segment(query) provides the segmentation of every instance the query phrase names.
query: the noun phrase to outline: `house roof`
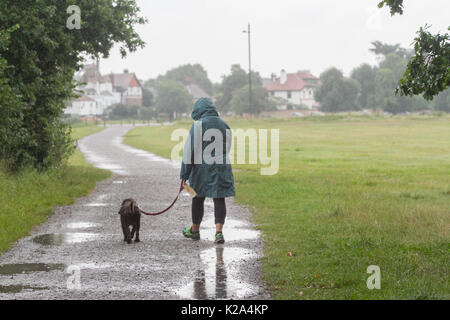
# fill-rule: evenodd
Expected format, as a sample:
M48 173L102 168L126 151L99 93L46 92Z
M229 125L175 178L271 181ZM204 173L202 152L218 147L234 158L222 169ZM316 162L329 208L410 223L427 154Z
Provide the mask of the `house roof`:
M111 83L112 81L110 77L108 76L102 76L100 80L100 83Z
M100 82L100 81L102 77L100 73L96 64L89 64L84 66L82 73L77 80L80 82Z
M129 87L141 87L141 86L135 74L133 73L124 73L120 74L110 74L110 78L112 83L114 87L118 88L124 91Z
M82 70L75 75L74 78L77 82L92 83L110 83L114 86L117 91L126 91L130 87L142 87L139 81L134 73L129 73L126 71L120 74L111 74L103 76L101 74L99 71L99 67L98 63L93 63L84 66Z
M196 84L194 83L188 83L190 84L186 85L186 88L189 93L194 99L198 99L204 97L210 97L203 89Z
M302 72L292 73L287 74L287 79L285 83L281 84L279 76L275 81L271 81L265 84L265 88L269 91L299 91L306 87L310 87L314 86L319 79L311 74Z

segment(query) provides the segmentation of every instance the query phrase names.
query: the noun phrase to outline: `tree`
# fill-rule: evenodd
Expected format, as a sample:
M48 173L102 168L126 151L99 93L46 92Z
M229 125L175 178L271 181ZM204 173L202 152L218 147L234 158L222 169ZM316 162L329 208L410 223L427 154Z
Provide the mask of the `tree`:
M375 41L371 43L373 47L368 50L372 52L376 55L379 56L383 56L385 57L392 53L404 58L409 59L412 55L412 50L410 50L400 47L400 44L391 45L380 41Z
M252 103L250 107L249 94L249 80L248 73L237 64L231 66L231 73L227 76L222 76L222 83L219 89L219 92L216 97L216 105L221 112L226 112L231 110L240 114L246 113L259 114L260 112L269 108L268 94L266 89L263 86L261 76L256 72L252 72ZM246 91L247 96L244 95Z
M154 100L153 94L151 90L145 86L143 86L142 91L143 100L142 102L144 107L149 107L153 105L153 98Z
M358 81L355 80L350 78L344 78L343 80L341 89L343 93L344 97L344 99L342 103L341 108L342 111L351 110L359 110L360 108L358 105L357 101L358 97L360 94L361 90L361 86Z
M395 95L395 89L399 80L403 74L407 64L407 59L404 58L395 53L389 53L380 63L375 78L375 90L374 94L368 97L368 103L371 108L380 108L388 112L396 114L409 111L422 110L428 108L426 101L420 96L411 97L399 96Z
M358 67L354 69L351 74L351 78L359 82L361 89L360 95L358 96L357 103L362 109L368 107L368 98L375 93L375 80L377 69L376 67L373 67L368 64L363 64Z
M230 75L222 77L222 83L220 87L219 93L216 98L216 104L218 108L221 112L226 112L231 110L230 102L234 91L242 88L247 85L249 80L247 72L239 66L241 65L236 64L231 66L231 70Z
M357 80L344 78L342 72L335 68L331 68L320 75L321 85L317 87L314 93L316 101L320 102L321 106L321 110L331 112L337 112L351 110L358 110L357 100L361 87Z
M390 53L380 62L379 67L381 69L388 69L392 71L396 82L397 83L404 73L406 69L407 64L407 60L404 58L395 53ZM393 90L393 92L395 88L394 86Z
M422 94L425 99L430 100L450 86L450 37L448 33L442 34L432 34L427 31L427 26L417 31L417 36L414 40L414 55L408 63L407 68L403 76L399 81L399 85L395 92L403 95L410 96ZM382 0L378 5L380 8L384 6L390 7L391 15L399 14L403 14L403 0Z
M397 91L404 95L411 96L423 93L424 99L431 100L435 96L450 86L450 37L447 33L443 35L439 34L434 35L427 31L426 28L421 28L419 31L414 43L415 55L409 62L405 73L402 79L400 79Z
M152 118L157 116L156 112L154 107L143 107L141 110L140 108L141 114L140 118L143 120L151 120Z
M12 166L17 158L24 156L23 153L17 155L18 148L28 136L27 132L22 128L21 124L23 120L23 113L20 94L17 89L11 86L11 82L6 75L10 67L5 59L0 54L0 158L5 162L7 166ZM11 33L18 29L18 25L6 30L0 31L0 52L7 48L10 40Z
M2 149L0 158L7 161L13 170L17 170L26 165L31 165L39 169L44 169L60 165L70 152L71 141L68 128L61 120L66 101L72 98L75 85L73 81L74 72L80 69L83 61L83 56L107 57L113 45L118 43L122 56L145 45L134 29L135 25L145 23L145 19L138 16L139 10L134 1L124 0L77 0L57 1L51 0L29 1L3 0L0 4L0 24L4 30L18 23L19 28L15 30L7 46L0 47L0 55L8 65L7 72L4 72L4 79L20 99L20 107L15 112L21 113L15 116L19 130L13 132L9 139L20 142ZM80 29L70 29L66 27L68 5L79 5L81 12L81 22ZM9 147L12 152L4 153ZM0 104L4 104L3 98Z
M371 101L371 107L375 109L380 108L387 112L395 114L403 112L408 111L409 108L405 105L405 101L401 100L402 104L398 103L400 102L399 97L395 97L394 91L397 81L393 71L387 68L382 68L377 71L376 75L375 84L375 93Z
M396 79L394 73L391 69L381 68L376 72L375 88L376 94L378 98L379 103L383 105L382 99L389 97L394 96L393 88L396 84Z
M158 84L156 101L155 106L157 111L161 113L168 113L171 121L174 119L174 113L177 114L186 112L190 109L192 109L193 101L192 96L188 92L184 85L178 81L170 80L165 80Z
M447 89L436 96L433 107L436 110L447 112L450 112L450 89Z
M249 84L239 89L233 91L232 98L230 102L230 106L231 110L237 114L241 115L245 113L254 114L258 114L262 111L269 109L268 94L267 90L260 85L252 86L252 108L250 111L249 100Z
M245 113L259 114L262 110L266 110L269 105L267 92L262 85L262 79L258 73L252 72L251 76L252 84L252 106L250 111L249 98L249 78L248 73L237 64L231 66L231 73L227 76L223 76L221 86L220 84L219 92L216 96L216 104L220 112L226 112L232 110L240 114ZM248 92L246 98L244 96L244 91Z
M127 119L132 118L136 119L138 115L138 111L140 107L136 105L128 106L121 103L117 104L116 104L109 107L111 111L110 112L110 117L113 119Z
M393 15L397 13L402 14L403 14L403 0L384 0L380 2L379 1L378 7L381 8L384 6L386 6L390 7L390 11L391 15Z
M171 80L177 81L186 85L190 82L194 82L200 87L207 93L211 95L213 94L213 85L208 76L206 71L201 64L186 64L167 71L165 75L158 77L158 81Z

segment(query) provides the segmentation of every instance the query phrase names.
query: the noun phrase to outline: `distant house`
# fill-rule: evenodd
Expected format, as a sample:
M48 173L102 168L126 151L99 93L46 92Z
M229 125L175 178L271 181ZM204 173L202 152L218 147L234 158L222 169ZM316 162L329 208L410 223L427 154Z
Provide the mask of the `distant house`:
M314 99L314 88L319 84L319 78L314 76L308 71L300 71L296 73L288 73L284 70L281 70L280 77L278 77L274 74L269 78L263 79L263 85L269 93L269 97L278 97L287 101L286 105L279 106L280 111L288 108L288 104L298 105L302 105L306 106L310 109L316 109L320 106Z
M76 87L77 91L82 92L81 96L73 100L70 105L66 108L65 113L75 115L90 115L99 116L104 114L106 109L113 104L122 103L126 105L135 105L142 106L142 88L140 83L134 73L130 73L126 70L121 74L113 74L102 76L99 70L99 62L87 65L80 72L75 75L74 80L80 84Z
M192 78L185 78L186 88L189 94L193 97L195 103L198 99L199 99L203 97L211 98L210 95L205 92L201 87L196 84Z
M142 106L142 101L143 97L142 92L142 86L140 82L134 73L129 73L127 69L121 74L110 74L109 76L111 80L114 91L121 93L121 103L128 105L135 105Z
M102 110L98 110L97 103L95 100L83 94L82 95L72 101L71 105L70 105L66 108L65 113L70 114L74 114L82 116L93 115L97 115L102 114Z

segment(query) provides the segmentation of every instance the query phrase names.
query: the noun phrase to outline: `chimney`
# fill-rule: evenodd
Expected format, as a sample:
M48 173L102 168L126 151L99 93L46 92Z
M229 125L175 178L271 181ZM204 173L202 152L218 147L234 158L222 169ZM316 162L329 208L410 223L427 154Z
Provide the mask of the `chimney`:
M127 74L129 73L129 70L128 69L124 69L124 73Z
M280 84L282 84L282 85L286 83L287 81L287 74L285 70L283 68L280 73Z
M273 73L271 75L271 81L274 82L276 81L276 75L277 74Z

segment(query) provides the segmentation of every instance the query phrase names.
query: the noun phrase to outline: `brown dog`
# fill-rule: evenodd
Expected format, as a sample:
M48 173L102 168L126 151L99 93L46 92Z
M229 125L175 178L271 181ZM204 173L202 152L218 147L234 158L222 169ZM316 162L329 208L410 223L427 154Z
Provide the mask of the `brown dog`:
M122 203L121 207L119 211L123 234L124 234L124 240L129 244L131 243L134 236L136 234L134 242L140 242L139 235L141 214L138 206L137 205L135 200L130 198L131 199L125 199ZM129 227L132 226L131 234Z

